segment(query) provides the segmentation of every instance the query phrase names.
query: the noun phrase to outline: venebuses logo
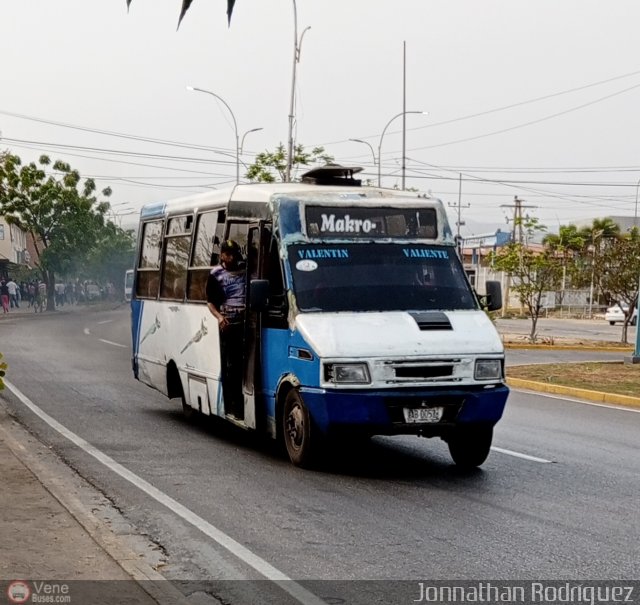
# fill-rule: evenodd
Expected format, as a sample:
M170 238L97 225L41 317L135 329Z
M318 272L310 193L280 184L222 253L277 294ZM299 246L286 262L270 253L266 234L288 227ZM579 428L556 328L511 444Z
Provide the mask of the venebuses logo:
M27 602L31 595L31 589L28 583L24 581L12 581L7 588L7 594L8 598L11 603L21 604Z

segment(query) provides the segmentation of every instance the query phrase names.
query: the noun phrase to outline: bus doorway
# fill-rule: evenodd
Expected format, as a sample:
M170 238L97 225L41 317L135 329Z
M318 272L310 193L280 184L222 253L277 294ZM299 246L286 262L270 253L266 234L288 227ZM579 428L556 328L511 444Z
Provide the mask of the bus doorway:
M225 393L236 392L235 380L241 381L241 402L225 402L225 415L233 422L247 428L257 428L259 413L256 409L260 359L259 350L260 312L250 308L249 301L251 281L262 277L265 244L262 239L270 240L270 232L265 229L263 220L249 223L232 222L228 225L227 238L237 242L243 250L245 279L245 301L244 322L241 333L242 342L240 346L241 353L233 363L239 365L237 373L232 371L234 383L233 388L222 388Z

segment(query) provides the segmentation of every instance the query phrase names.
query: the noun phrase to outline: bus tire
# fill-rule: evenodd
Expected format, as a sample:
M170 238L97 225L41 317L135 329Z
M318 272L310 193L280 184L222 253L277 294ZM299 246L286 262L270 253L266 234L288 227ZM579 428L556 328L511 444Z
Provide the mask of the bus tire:
M181 379L177 368L173 362L168 365L167 384L168 394L169 398L179 398L181 402L183 415L186 420L191 421L195 418L197 411L187 403Z
M194 420L196 416L197 412L194 408L187 404L184 392L182 392L181 395L182 412L185 419L190 422Z
M465 469L470 469L478 467L484 463L489 454L492 441L493 431L493 426L475 425L469 426L460 426L455 428L453 432L449 437L447 441L450 453L453 460L458 467Z
M316 460L319 447L319 438L318 431L313 426L310 414L298 390L292 389L286 394L282 414L282 436L287 453L293 465L308 469Z

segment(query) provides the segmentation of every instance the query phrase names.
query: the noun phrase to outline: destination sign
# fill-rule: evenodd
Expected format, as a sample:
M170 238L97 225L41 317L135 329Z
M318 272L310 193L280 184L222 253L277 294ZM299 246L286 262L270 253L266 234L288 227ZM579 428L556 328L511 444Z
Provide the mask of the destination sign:
M418 239L435 239L438 235L436 210L432 208L401 208L385 207L381 208L361 207L330 207L306 206L306 232L309 237L338 237L364 239L385 239L389 238Z

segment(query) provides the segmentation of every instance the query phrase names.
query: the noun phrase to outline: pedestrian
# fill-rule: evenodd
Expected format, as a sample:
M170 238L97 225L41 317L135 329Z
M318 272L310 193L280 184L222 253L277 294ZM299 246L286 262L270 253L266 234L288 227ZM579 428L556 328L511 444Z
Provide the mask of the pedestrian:
M222 384L225 408L225 413L240 419L244 419L244 405L242 389L246 287L246 275L240 245L232 240L227 240L221 244L220 263L211 270L206 287L207 305L211 313L218 320L221 350Z
M4 279L0 281L0 298L2 303L3 313L9 313L10 303L9 304L10 299L9 290L7 283Z
M65 285L62 283L56 283L54 287L55 293L55 302L56 306L64 306L65 298Z
M46 307L47 297L47 287L45 281L39 281L36 287L36 295L34 307L35 307L35 312L44 312Z
M11 308L19 308L19 302L17 296L18 286L16 282L10 277L9 280L6 284L9 293L10 305Z
M36 294L37 284L32 279L32 281L28 283L27 289L28 297L28 306L29 308L35 305Z

